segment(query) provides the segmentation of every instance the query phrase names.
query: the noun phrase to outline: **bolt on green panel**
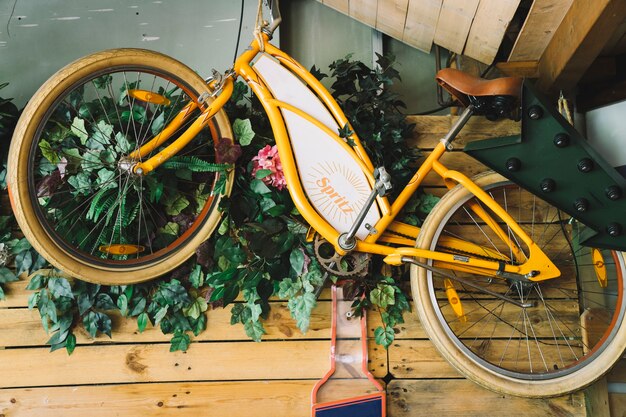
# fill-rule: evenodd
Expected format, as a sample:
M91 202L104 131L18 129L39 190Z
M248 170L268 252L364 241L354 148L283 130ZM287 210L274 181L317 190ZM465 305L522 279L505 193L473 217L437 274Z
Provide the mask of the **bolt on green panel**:
M503 137L468 143L463 150L482 163L577 219L587 227L581 235L581 243L591 247L626 250L626 180L595 151L586 141L529 82L524 82L522 94L522 126L521 135Z

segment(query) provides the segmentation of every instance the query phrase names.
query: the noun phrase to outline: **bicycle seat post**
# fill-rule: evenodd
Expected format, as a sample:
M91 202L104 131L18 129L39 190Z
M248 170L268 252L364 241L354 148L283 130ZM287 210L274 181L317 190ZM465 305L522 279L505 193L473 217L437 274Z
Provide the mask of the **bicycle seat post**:
M449 132L440 140L445 146L448 151L451 147L451 143L456 137L461 130L468 121L470 117L474 114L475 107L470 103L463 111L459 118L456 122L451 128Z

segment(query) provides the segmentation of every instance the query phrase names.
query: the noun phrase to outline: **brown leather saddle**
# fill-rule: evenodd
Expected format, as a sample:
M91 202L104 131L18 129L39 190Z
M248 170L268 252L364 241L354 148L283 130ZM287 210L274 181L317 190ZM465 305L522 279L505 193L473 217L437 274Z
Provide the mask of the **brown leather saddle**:
M464 106L471 104L477 107L478 113L489 114L495 112L499 117L503 116L505 112L510 111L514 104L519 101L523 79L519 77L505 77L489 80L474 76L459 70L451 68L446 68L439 71L436 76L436 81L444 88L459 102Z

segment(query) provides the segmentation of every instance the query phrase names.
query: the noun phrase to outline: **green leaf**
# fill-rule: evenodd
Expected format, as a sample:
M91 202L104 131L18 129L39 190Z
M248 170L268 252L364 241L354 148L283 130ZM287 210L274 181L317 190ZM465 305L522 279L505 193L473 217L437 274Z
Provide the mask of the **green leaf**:
M128 307L128 299L125 294L123 294L118 297L117 302L117 306L119 309L121 314L126 317L127 316L129 312Z
M237 140L241 146L246 146L250 144L256 133L253 131L250 119L246 119L242 120L240 119L236 119L232 126L233 132Z
M28 272L33 264L32 255L30 251L24 251L20 253L15 257L15 263L17 271L15 275L20 275L24 272Z
M0 283L5 283L17 281L19 280L19 279L14 272L9 269L5 267L0 267Z
M109 294L103 293L101 293L96 296L95 300L95 304L96 308L103 310L113 310L117 308L117 304L113 302L113 300Z
M270 193L271 191L263 181L258 179L255 179L250 182L250 188L253 192L257 194L261 194L261 195Z
M70 332L67 337L65 342L65 347L68 354L68 356L72 354L76 346L76 337L73 332Z
M272 174L272 170L266 169L259 169L255 174L255 178L258 179L262 179Z
M184 316L190 317L195 320L199 318L202 314L202 313L206 312L208 308L208 304L204 297L197 297L192 304L188 307L183 309Z
M160 308L155 315L154 322L154 327L158 326L165 317L167 315L169 308L170 307L166 305L166 306Z
M389 325L385 328L379 325L375 330L374 334L376 343L383 346L387 348L391 345L394 340L395 336L393 329Z
M188 348L191 341L189 336L185 333L180 332L176 332L171 340L170 352L181 351L185 352Z
M296 320L296 324L303 333L307 332L310 322L310 315L312 310L316 304L316 299L314 293L305 293L289 300L288 307L292 316Z
M191 284L194 288L200 288L204 283L204 274L202 270L200 265L196 264L194 268L192 270L189 276L189 280Z
M207 316L204 314L202 314L192 324L192 330L195 336L197 336L203 331L206 329L207 320Z
M165 210L168 215L174 216L179 214L186 208L191 204L184 196L180 194L176 194L166 200L165 204Z
M73 299L74 297L70 284L65 278L55 277L51 277L48 282L48 289L51 295L56 299L63 297L67 297Z
M137 317L138 331L141 333L145 330L148 322L148 315L145 311Z
M370 300L373 304L384 308L395 303L395 291L393 287L387 284L379 283L376 288L371 291L370 296Z
M238 304L234 304L231 310L231 319L230 321L231 325L236 325L234 324L245 322L242 319L243 312L245 308L244 304L240 303L236 303Z
M85 145L89 136L87 130L85 126L85 122L82 118L74 117L70 130L75 136L79 138L82 145ZM55 163L53 161L46 157L50 162Z
M260 342L263 335L266 333L261 322L257 321L249 320L244 323L244 329L247 335L255 341Z
M295 281L290 278L286 278L281 280L279 284L279 288L278 295L281 298L286 299L290 299L294 297L301 290L302 286L301 281Z
M51 164L55 165L59 163L61 159L56 152L46 140L40 140L38 145L45 159L49 161Z
M291 267L296 276L298 276L302 273L304 266L305 261L304 252L299 248L295 248L297 249L292 250L289 258Z
M51 345L56 345L61 343L65 341L68 336L68 331L60 332L62 331L56 331L52 336L46 343L46 344Z

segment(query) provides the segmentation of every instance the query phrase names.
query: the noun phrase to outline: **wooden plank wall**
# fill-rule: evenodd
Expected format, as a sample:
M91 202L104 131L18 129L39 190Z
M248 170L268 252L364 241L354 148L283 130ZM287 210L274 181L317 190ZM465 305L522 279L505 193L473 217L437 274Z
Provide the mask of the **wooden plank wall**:
M296 328L283 301L275 301L266 328L268 333L261 344L249 341L240 326L230 326L230 310L213 310L208 313L208 329L197 337L187 353L170 353L168 339L159 330L150 328L139 335L135 323L119 317L114 318L113 339L103 336L93 340L83 333L77 335L78 346L70 358L63 350L49 354L37 312L28 310L26 282L21 281L7 285L7 299L0 302L0 417L44 416L48 417L119 416L193 416L204 415L301 417L310 415L310 393L315 381L325 373L329 364L330 304L326 291L313 313L310 331L303 336ZM583 392L552 399L524 399L492 393L463 378L441 358L427 338L414 314L406 314L406 323L399 326L395 341L388 351L369 342L369 368L378 379L385 378L388 397L388 415L393 417L442 415L487 416L521 415L526 416L587 416ZM432 149L454 121L453 117L425 116L409 118L417 127L413 141L427 153ZM458 150L468 141L520 132L518 125L512 122L493 123L475 117L455 143ZM471 173L482 172L482 167L460 151L454 151L445 156L444 165ZM608 377L609 383L626 380L626 361ZM625 395L615 394L607 397L614 410L623 410ZM338 393L349 397L355 383L343 380L336 387ZM428 177L427 189L437 194L442 194L441 183L434 177ZM381 321L376 314L370 314L369 335Z
M429 53L433 43L440 45L456 53L463 54L488 64L493 61L508 26L521 0L316 0L354 18L392 37Z

